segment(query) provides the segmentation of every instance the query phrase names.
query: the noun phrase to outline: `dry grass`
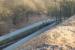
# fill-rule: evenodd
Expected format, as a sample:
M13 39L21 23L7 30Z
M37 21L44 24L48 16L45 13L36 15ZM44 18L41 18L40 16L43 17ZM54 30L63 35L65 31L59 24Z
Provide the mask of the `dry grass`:
M28 17L31 16L29 17L33 16L37 16L36 15L38 16L38 14L45 15L47 18L47 16L52 17L56 17L60 18L62 17L57 17L61 15L63 17L64 16L65 17L70 16L74 14L75 14L75 1L73 0L19 0L21 1L17 0L0 0L0 23L2 21L6 23L10 23L7 21L12 21L10 22L11 24L9 25L15 25L13 26L20 25L17 23L19 23L23 24L21 23L24 22L26 25L29 19ZM65 1L68 2L66 5ZM72 7L70 6L71 4L72 2ZM60 10L62 12L60 15ZM17 22L17 21L21 21L21 22ZM62 8L62 10L59 9ZM22 18L26 18L24 19ZM23 21L22 20L23 19Z
M21 9L26 9L24 12L25 12L30 11L39 12L48 13L48 11L51 11L52 14L52 9L55 13L57 9L58 11L60 8L61 3L63 5L65 3L64 0L55 0L57 1L53 0L20 0L22 1L14 0L0 0L0 15L1 13L0 17L2 14L4 16L8 16L13 14L15 10L19 9L19 11L21 11L23 10ZM67 2L69 2L67 1L72 2L70 1L75 2L74 0L66 0ZM20 12L22 13L24 13L22 12ZM56 10L55 11L55 9L56 9Z

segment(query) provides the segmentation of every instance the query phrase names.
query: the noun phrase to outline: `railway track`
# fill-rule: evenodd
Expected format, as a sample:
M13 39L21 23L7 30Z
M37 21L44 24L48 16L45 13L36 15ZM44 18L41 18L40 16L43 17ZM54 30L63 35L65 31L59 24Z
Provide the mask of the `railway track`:
M49 18L48 20L41 21L33 24L27 27L23 28L11 33L8 33L8 34L1 37L0 38L0 49L2 49L18 41L23 38L27 37L27 36L32 34L37 31L45 27L54 23L56 23L55 20L52 20L52 22Z
M58 21L60 20L53 20L47 19L49 20L44 20L33 24L27 27L21 28L23 29L16 30L15 32L9 33L8 34L1 37L0 38L0 49L3 50L15 50L15 48L16 48L29 40L36 36L49 29L49 28L53 28L52 27L57 25L59 22ZM14 45L14 49L13 47Z

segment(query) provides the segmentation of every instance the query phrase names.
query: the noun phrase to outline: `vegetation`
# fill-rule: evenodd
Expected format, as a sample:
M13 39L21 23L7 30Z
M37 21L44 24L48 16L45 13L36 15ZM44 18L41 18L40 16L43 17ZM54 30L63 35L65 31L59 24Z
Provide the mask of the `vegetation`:
M70 16L74 14L75 12L75 4L74 6L75 2L74 0L43 0L45 1L40 0L36 1L38 0L20 0L22 1L14 0L2 0L4 1L0 0L1 4L0 2L0 8L1 12L0 10L0 16L1 18L6 17L13 16L17 16L15 17L20 16L26 14L26 15L30 13L31 14L30 12L32 12L36 13L34 12L41 13L39 12L46 13L49 15L55 16L59 16L61 12L62 17L63 16ZM50 3L50 1L51 1L51 2ZM8 4L8 2L9 2L9 3ZM17 15L14 15L15 14ZM19 16L19 14L20 14L20 15Z
M11 25L15 25L15 27L18 22L16 21L21 20L23 20L24 17L26 22L28 21L28 17L31 15L42 15L40 14L44 15L43 14L47 15L51 17L55 17L59 18L63 17L67 17L71 16L75 14L75 1L73 0L19 0L21 1L15 0L0 0L0 22L3 22L10 23Z

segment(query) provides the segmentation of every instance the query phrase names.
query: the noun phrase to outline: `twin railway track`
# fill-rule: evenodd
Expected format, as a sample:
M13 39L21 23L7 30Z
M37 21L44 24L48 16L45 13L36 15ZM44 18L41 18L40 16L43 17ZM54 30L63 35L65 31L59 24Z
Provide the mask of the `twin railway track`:
M17 30L14 32L12 32L0 37L0 50L16 50L17 47L21 45L24 45L22 44L33 38L34 37L35 37L45 31L53 27L54 26L56 26L59 22L58 21L60 20L53 20L47 19L49 20L44 20L33 24L27 27L22 28L22 29ZM13 48L13 46L14 46L14 47Z

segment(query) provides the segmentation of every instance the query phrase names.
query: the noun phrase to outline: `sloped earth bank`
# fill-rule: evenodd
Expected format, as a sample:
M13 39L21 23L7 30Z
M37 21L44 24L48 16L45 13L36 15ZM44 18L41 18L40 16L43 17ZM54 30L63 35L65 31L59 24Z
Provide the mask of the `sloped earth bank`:
M62 46L62 50L71 50L69 49L74 50L75 50L75 39L74 41L75 37L75 16L72 16L72 17L61 24L52 29L45 32L35 38L31 39L30 41L16 49L19 50L20 50L24 48L24 50L41 50L41 49L39 49L44 47L45 44L50 45L58 45L59 47ZM42 50L50 50L50 48L45 48L43 49ZM56 49L55 48L55 50L56 50Z
M1 21L0 22L0 36L3 35L4 35L10 32L16 31L16 30L26 26L29 25L33 24L33 23L43 20L51 18L45 15L32 15L34 16L29 16L28 19L25 17L20 18L22 19L17 19L16 21L14 20L16 23L16 25L14 25L12 19L10 18L5 19L7 20Z

